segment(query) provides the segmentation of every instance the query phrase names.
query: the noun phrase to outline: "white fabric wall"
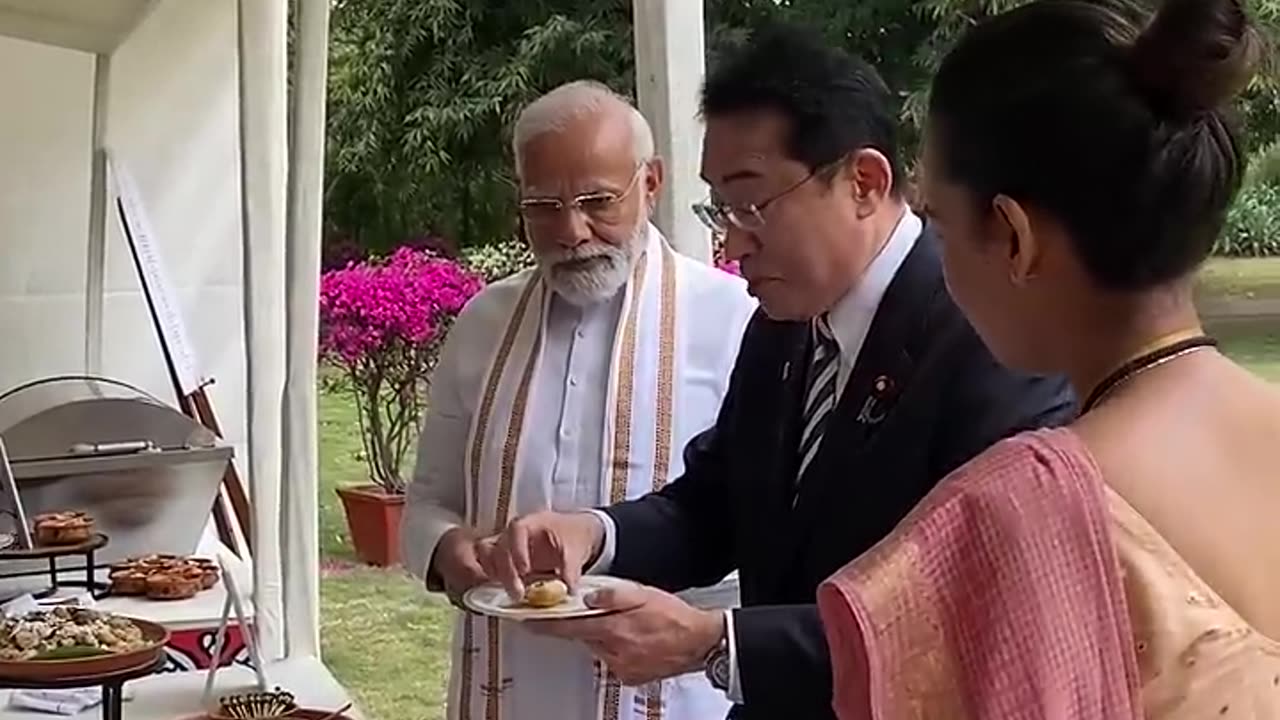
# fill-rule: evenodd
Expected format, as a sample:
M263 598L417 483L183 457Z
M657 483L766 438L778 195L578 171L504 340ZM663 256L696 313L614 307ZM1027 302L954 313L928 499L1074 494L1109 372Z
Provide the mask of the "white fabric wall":
M245 402L239 174L235 4L232 0L161 3L112 56L106 142L116 160L126 165L149 215L158 247L175 290L202 373L217 382L208 389L227 438L237 445L238 466L244 468ZM138 384L165 399L174 397L133 265L114 217L108 222L103 335L103 372Z
M324 52L327 9L320 0L305 0L301 31L309 58L299 58L300 96L307 98L296 119L302 169L293 188L293 253L286 253L285 0L163 0L109 59L105 145L135 181L203 374L217 380L210 393L227 435L235 443L242 475L255 474L251 494L258 551L254 571L258 635L268 660L284 653L316 654L318 606L315 528L314 348L323 125ZM0 157L8 171L0 181L0 225L6 251L0 272L0 389L50 373L82 371L90 358L100 355L102 372L139 385L168 400L174 395L130 257L113 214L107 224L101 352L86 351L87 302L90 183L94 56L0 38L0 91L11 104L0 116ZM281 504L281 444L287 451L288 498ZM293 565L286 599L281 580L281 555ZM292 321L285 321L286 286L294 290ZM282 510L289 535L281 538Z
M92 56L86 54L0 37L0 69L0 96L6 99L0 117L0 223L0 240L4 249L0 270L0 391L44 375L83 370L83 350L86 229L88 225L89 149L91 126Z
M234 57L236 38L233 2L209 0L196 3L163 3L113 57L107 141L137 181L204 371L218 380L210 393L231 440L241 442L244 436L244 371L241 303L237 105ZM0 117L0 222L5 249L0 275L0 387L6 388L47 374L84 371L85 288L89 190L93 59L92 55L0 37L0 67L25 71L0 73L0 96L6 97L6 110ZM114 221L108 224L102 372L140 385L168 400L173 396L127 249Z
M243 466L245 429L244 339L242 317L236 32L234 0L168 1L160 4L112 57L106 142L136 181L204 374L217 380L210 390L214 406ZM0 234L5 245L0 280L0 391L42 376L85 371L86 288L94 57L89 54L0 37L0 96L7 98L0 120ZM169 401L174 397L128 250L112 214L107 225L102 372L140 386Z

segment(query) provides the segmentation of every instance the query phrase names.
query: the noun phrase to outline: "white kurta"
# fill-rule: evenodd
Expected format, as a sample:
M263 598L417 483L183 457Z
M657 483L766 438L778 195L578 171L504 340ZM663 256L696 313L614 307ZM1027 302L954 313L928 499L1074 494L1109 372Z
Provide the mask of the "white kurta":
M409 486L402 538L406 567L423 578L439 538L452 527L467 523L487 532L501 527L509 518L543 509L569 510L597 506L647 493L683 472L682 449L693 436L714 423L746 324L755 308L741 280L674 253L653 227L647 249L625 291L598 305L580 309L554 296L531 270L491 285L468 305L451 331L437 368L413 481ZM725 716L729 702L698 673L637 690L621 687L579 644L532 635L517 625L459 615L454 635L449 701L449 718L590 720L624 718L695 720ZM690 592L687 599L702 606L727 607L737 603L736 578L714 588Z

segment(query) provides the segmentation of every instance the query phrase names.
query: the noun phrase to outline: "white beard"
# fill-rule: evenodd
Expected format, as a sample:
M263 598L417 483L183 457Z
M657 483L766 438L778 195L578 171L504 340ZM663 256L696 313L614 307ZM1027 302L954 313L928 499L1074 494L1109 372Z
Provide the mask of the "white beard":
M568 302L579 307L592 305L613 298L629 279L633 266L647 239L648 222L643 220L633 234L629 243L622 247L595 241L570 249L560 249L538 255L537 260L542 273L552 290Z

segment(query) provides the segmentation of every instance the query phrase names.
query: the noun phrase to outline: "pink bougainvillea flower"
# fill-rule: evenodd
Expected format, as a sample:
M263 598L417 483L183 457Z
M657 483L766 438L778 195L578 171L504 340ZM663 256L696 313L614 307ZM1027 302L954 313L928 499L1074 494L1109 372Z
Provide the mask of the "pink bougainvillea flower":
M365 458L372 479L389 493L404 491L403 466L417 435L429 380L445 333L463 306L483 288L483 279L457 263L422 249L402 247L387 257L368 259L324 272L320 284L320 329L319 346L322 359L344 371L356 402Z

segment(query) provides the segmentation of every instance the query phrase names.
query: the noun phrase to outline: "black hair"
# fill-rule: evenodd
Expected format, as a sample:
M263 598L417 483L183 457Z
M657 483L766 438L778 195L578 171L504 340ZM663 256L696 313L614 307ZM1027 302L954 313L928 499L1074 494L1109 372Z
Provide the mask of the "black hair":
M1261 52L1260 40L1237 0L1165 0L1153 16L1135 17L1132 6L1080 0L1040 0L995 17L972 29L944 59L931 90L928 131L941 142L941 176L966 187L984 207L999 193L1050 214L1067 228L1082 264L1102 288L1138 292L1186 276L1204 260L1222 228L1228 208L1241 183L1246 161L1225 107L1248 80Z
M873 67L840 49L829 46L816 35L799 26L779 23L762 28L743 46L727 52L709 72L702 91L700 109L704 118L766 110L780 113L788 122L787 154L814 172L857 150L871 148L883 154L889 161L895 192L902 184L893 96Z

